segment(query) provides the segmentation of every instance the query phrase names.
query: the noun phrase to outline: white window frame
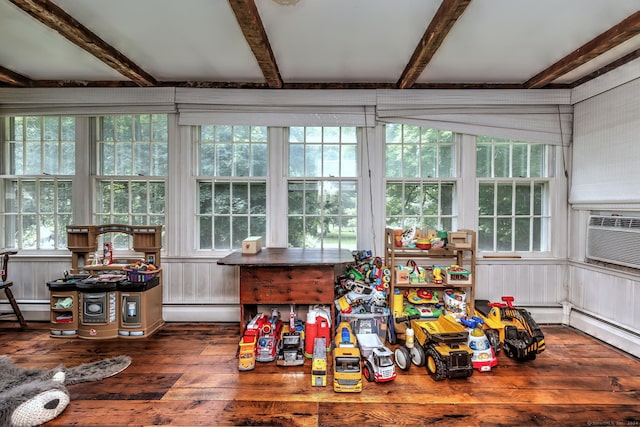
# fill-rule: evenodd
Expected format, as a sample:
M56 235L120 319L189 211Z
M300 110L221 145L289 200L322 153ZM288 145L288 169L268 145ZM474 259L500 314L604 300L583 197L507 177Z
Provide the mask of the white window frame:
M284 188L284 198L287 202L285 210L286 216L286 222L284 226L287 231L285 246L290 246L289 229L289 219L293 216L302 217L305 222L307 217L315 217L316 215L301 213L291 214L288 205L290 184L299 184L304 185L322 183L323 189L325 184L335 183L339 186L344 183L355 185L356 212L355 219L355 247L347 247L343 242L341 230L339 234L338 248L342 249L355 250L359 247L361 227L359 225L359 219L362 215L361 205L362 147L363 130L356 126L311 126L293 126L285 128L283 133L286 159L284 173L285 177ZM319 174L311 175L305 172L300 176L290 174L291 168L289 162L289 156L291 144L290 139L290 131L291 127L314 128L320 128L322 133L325 128L354 128L356 143L344 142L345 146L354 144L354 152L356 165L353 176L339 176L342 172L342 166L340 163L338 176L324 174L324 157L321 163ZM323 151L325 145L336 145L340 146L344 143L341 137L339 141L306 141L298 144L305 147L319 145ZM333 218L337 218L339 223L345 218L351 217L342 213L342 207L340 207L340 213L336 215L329 215ZM321 239L319 246L312 246L322 248L332 247L324 245L325 239ZM321 209L320 216L324 216Z
M399 219L401 229L414 225L422 228L425 223L429 224L429 228L448 229L457 229L459 221L458 216L459 185L460 165L460 147L461 135L452 132L451 152L454 157L452 160L452 171L451 176L440 177L436 171L436 176L423 177L417 176L405 176L403 172L398 177L390 176L386 176L387 165L385 159L385 165L383 173L385 177L384 182L384 189L385 195L389 184L399 184L403 185L403 192L407 185L437 185L440 189L444 184L453 185L451 214L442 214L442 192L438 190L438 198L437 215L427 217L434 219L437 224L426 221L422 211L417 216L405 214L404 209L401 215L393 215ZM387 147L391 145L396 145L402 147L406 145L415 145L418 149L429 142L406 142L403 140L395 143L387 142L387 133L385 130L382 156L387 159ZM395 123L394 126L410 126L424 129L428 128L423 126L407 125L400 123ZM452 223L450 227L443 225L443 218L448 219ZM388 211L385 216L385 220L390 217ZM404 157L406 151L402 148L402 156ZM449 132L445 130L433 129L442 132ZM438 140L438 153L441 142ZM386 224L386 226L391 226L395 224ZM385 200L385 209L388 203Z
M206 144L213 143L215 148L215 141L201 141L199 136L202 126L213 126L250 127L265 127L263 126L241 125L196 125L191 128L191 137L194 156L193 168L195 172L193 189L194 193L194 250L198 252L214 253L240 249L241 241L248 236L241 236L241 238L231 235L232 242L230 248L221 248L215 246L215 226L212 226L212 248L200 248L200 241L201 237L200 222L200 218L211 217L212 223L217 215L213 212L206 214L200 213L200 184L205 183L210 183L213 187L217 183L228 183L233 186L235 184L264 184L266 193L265 212L264 216L265 220L265 235L268 231L269 223L269 211L268 207L269 199L269 176L271 144L271 134L268 127L266 129L267 141L253 141L241 142L251 144L267 144L267 157L266 174L256 176L250 175L218 175L215 173L206 175L202 175L200 169L200 148L202 144ZM237 215L244 217L250 222L252 217L261 217L261 215L247 213ZM234 216L230 211L226 216L230 218ZM266 242L266 236L261 236L263 237ZM237 141L231 141L232 144Z
M1 246L11 246L24 251L54 252L66 250L66 224L61 223L61 215L68 215L71 223L73 219L74 203L73 175L65 175L63 165L66 160L64 156L63 144L74 144L74 152L78 146L77 124L74 124L74 140L64 139L62 119L71 117L76 123L76 118L69 115L50 116L28 115L2 117L0 126L3 160L0 187L4 195L1 202L2 222L3 233L0 239ZM23 221L29 217L33 217L36 224L41 224L35 231L35 246L24 247L25 237L23 226ZM69 212L60 212L59 183L67 183L71 189L71 201L72 205ZM27 153L29 149L28 144L39 145L40 173L34 173L27 170L30 157ZM25 201L22 196L22 190L28 183L33 185L36 197L33 201L36 209L32 212L27 212L23 209ZM51 212L42 212L41 207L45 202L40 198L44 184L51 184L53 188L53 202L49 203L54 207ZM21 140L12 141L10 137L11 123L17 117L22 118L24 123ZM40 135L38 139L27 138L26 121L32 119L37 119L40 123ZM12 165L11 143L23 143L22 165ZM47 151L47 145L56 144L57 170L46 170L46 158L53 153ZM9 194L9 187L16 186L15 200L17 211L8 213L5 201ZM57 120L58 128L56 138L47 138L45 133L46 121ZM8 241L4 233L8 229L6 222L9 217L14 217L16 233L15 239ZM48 217L53 223L53 230L43 229L43 217ZM48 239L53 241L52 246L44 245L44 232L50 233ZM75 173L75 160L73 159L73 168Z
M509 144L509 177L495 177L495 163L492 162L490 176L486 177L477 177L477 165L475 169L476 173L476 229L480 235L479 224L480 218L493 219L493 242L491 250L481 248L478 242L478 251L490 255L505 256L514 255L524 257L546 257L559 250L552 247L553 241L551 234L555 226L554 219L555 201L558 197L557 193L558 186L554 184L558 175L556 155L559 148L549 144L545 144L545 172L543 176L530 176L530 156L527 166L527 176L517 177L511 176L513 171L513 145L518 144L528 144L528 153L532 144L540 144L532 141L521 141L501 139L494 139L494 141L482 142L482 144L490 144L493 153L497 144ZM496 232L496 222L502 219L511 221L511 250L499 250ZM484 184L491 184L494 188L494 210L492 214L480 215L480 187ZM530 209L529 214L516 215L516 186L528 184L530 188ZM497 214L496 207L497 187L507 185L511 186L511 214ZM517 250L515 240L516 219L529 219L529 237L528 250ZM543 184L543 189L541 214L537 215L533 211L533 192L535 184ZM533 221L536 217L540 219L540 250L534 250ZM477 157L478 138L477 136L474 153ZM492 153L491 158L496 158Z

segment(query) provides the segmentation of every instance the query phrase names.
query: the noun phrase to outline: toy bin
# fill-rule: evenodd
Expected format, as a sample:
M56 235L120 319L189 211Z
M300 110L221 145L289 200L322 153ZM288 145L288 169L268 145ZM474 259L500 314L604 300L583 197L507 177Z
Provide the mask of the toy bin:
M367 348L375 338L371 336L376 334L381 344L385 343L388 331L389 313L385 312L386 313L363 313L359 314L339 313L340 321L344 321L349 322L353 332L356 336L365 336L368 342L363 344L365 344Z
M457 318L465 316L467 312L466 307L466 293L458 290L446 289L444 292L444 299L445 312Z

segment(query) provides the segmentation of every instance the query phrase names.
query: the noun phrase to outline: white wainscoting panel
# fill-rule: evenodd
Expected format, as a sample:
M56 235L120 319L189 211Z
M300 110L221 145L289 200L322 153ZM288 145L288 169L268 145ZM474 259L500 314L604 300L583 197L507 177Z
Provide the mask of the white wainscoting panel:
M510 260L506 261L498 260L479 260L476 267L477 278L475 291L476 299L487 299L491 301L501 301L502 296L509 295L515 297L515 304L523 306L555 306L559 308L561 304L567 297L567 292L565 288L566 278L566 265L560 261L522 260L516 261Z
M592 313L603 321L640 333L640 280L634 280L621 274L609 273L597 267L586 265L571 265L569 271L571 284L571 288L569 300L574 309Z

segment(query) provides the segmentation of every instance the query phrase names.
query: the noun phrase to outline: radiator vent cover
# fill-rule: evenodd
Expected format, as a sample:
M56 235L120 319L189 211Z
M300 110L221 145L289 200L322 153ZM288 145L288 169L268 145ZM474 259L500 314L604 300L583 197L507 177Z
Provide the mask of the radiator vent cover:
M633 268L640 269L640 217L608 216L590 216L588 226L586 256L588 260L594 260Z

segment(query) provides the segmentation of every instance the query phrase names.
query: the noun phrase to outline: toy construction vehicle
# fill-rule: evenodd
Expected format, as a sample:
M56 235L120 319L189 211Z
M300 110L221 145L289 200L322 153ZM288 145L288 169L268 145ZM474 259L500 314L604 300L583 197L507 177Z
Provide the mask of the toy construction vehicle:
M473 352L467 345L468 331L454 319L450 319L445 315L441 315L435 320L421 320L419 315L413 315L395 318L396 323L408 323L406 333L405 344L398 347L395 352L395 361L399 368L407 371L412 363L418 366L425 366L430 376L436 381L440 381L446 378L463 378L470 377L473 373L472 356Z
M486 300L475 300L476 315L483 320L483 327L491 344L497 352L502 348L508 356L520 361L529 360L534 360L545 348L544 336L541 330L528 311L513 305L514 298L510 296L502 296L503 303L493 303Z

